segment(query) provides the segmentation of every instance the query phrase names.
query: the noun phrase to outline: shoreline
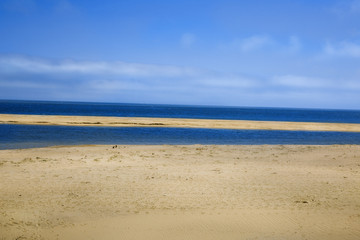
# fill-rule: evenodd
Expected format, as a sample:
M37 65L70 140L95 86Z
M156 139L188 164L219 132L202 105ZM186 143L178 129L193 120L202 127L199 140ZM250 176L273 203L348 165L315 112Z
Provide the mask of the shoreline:
M0 114L0 124L11 124L34 125L87 126L125 127L157 127L180 128L204 128L227 129L250 130L277 130L300 131L326 131L349 132L360 132L360 124L342 123L329 123L307 122L295 122L273 121L230 120L205 119L159 118L131 117L114 117L92 116L75 116L53 115L31 115L9 114Z
M312 145L159 145L84 145L80 146L62 146L28 149L0 150L0 203L2 210L0 217L0 237L4 239L115 239L121 237L125 239L255 239L343 239L354 240L360 238L360 199L360 145L332 145L328 146Z

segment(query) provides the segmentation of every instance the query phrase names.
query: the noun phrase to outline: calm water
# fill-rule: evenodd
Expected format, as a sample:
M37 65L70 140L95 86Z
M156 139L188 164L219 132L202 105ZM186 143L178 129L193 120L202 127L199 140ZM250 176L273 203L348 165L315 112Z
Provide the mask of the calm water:
M296 131L237 130L217 129L162 128L143 128L133 127L129 128L101 127L46 126L12 125L0 124L0 149L40 147L59 145L102 144L360 144L360 133L324 132ZM284 121L327 122L360 123L360 111L319 110L299 109L264 108L214 107L159 105L123 104L99 103L47 102L21 101L0 101L0 113L23 114L77 115L102 116L122 116L184 118L225 119L261 120Z
M199 129L181 128L146 128L136 127L132 128L100 127L48 126L20 125L12 125L0 124L0 149L26 148L51 146L58 145L101 144L320 144L324 145L329 144L360 144L360 133L324 132L298 131L278 131L256 130Z
M264 108L232 107L215 107L193 106L165 105L124 104L106 103L90 103L68 102L51 102L29 101L6 101L2 100L0 103L0 113L19 114L59 115L73 115L96 116L152 117L179 118L219 119L257 120L315 122L331 122L354 123L360 123L360 111L350 110L333 110L309 109Z

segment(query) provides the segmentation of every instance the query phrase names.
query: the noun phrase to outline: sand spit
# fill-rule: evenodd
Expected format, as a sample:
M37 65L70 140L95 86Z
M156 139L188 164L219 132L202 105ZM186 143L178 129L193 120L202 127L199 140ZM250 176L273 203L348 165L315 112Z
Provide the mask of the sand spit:
M314 146L265 145L261 146L222 146L212 145L172 146L74 146L0 151L0 239L161 239L327 239L360 239L360 146L354 145Z
M132 117L116 117L82 116L70 116L48 115L30 115L8 114L0 114L0 124L19 124L42 125L84 126L101 126L124 127L168 127L191 128L206 128L229 129L247 129L270 130L280 130L331 131L354 132L360 132L360 124L328 123L302 122L290 122L268 121L227 120L192 119L172 118L154 118Z

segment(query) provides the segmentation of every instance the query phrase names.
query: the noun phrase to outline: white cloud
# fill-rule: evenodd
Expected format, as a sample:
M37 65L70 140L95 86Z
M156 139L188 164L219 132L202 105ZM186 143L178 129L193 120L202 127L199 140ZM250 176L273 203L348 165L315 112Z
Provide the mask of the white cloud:
M249 77L239 74L233 74L182 67L163 65L146 64L119 62L93 61L75 61L65 60L56 62L37 58L30 58L22 56L13 57L5 56L0 56L0 85L8 86L11 81L18 86L39 86L35 84L41 83L61 85L68 84L88 84L88 87L107 90L116 89L160 89L179 88L188 89L193 88L244 89L251 89L255 90L270 88L274 89L278 87L289 88L320 88L334 89L339 88L339 79L335 80L297 75L282 75L271 77L266 81L258 78ZM341 88L351 89L355 86L359 85L358 81L342 81ZM344 54L338 49L331 48L330 54Z
M360 57L360 45L353 43L344 41L340 43L336 45L335 45L328 43L325 45L324 50L325 54L329 55L338 56L358 57Z
M198 80L200 84L212 87L232 88L236 89L247 88L257 88L261 86L261 84L255 79L247 78L239 76L225 76L215 77L211 76L209 77L205 77L204 79Z
M181 36L180 42L183 47L187 48L191 46L195 43L196 39L195 35L190 33L186 33Z
M127 90L142 89L146 90L155 89L182 89L184 90L194 88L255 88L259 86L256 80L238 75L234 75L205 70L192 68L162 65L131 63L122 62L88 61L75 61L65 60L56 62L43 59L20 56L13 57L5 56L0 56L0 85L4 86L5 82L13 81L14 85L17 81L17 86L37 86L38 83L54 84L61 86L68 84L73 86L82 84L90 88L94 88L108 91L117 90ZM25 82L34 83L33 85L25 84Z
M24 88L35 89L33 88L42 89L50 89L48 88L54 89L58 87L58 85L51 83L44 84L44 83L31 82L23 80L1 80L0 78L0 86L4 88L6 87L15 88Z
M251 36L253 37L246 38L236 42L236 45L238 45L239 49L242 51L246 52L256 50L264 47L272 43L272 40L267 36Z
M176 77L192 75L196 74L196 70L189 68L164 65L141 64L137 63L129 63L117 61L113 62L95 61L91 62L87 61L71 61L69 60L65 61L53 62L42 59L34 59L23 57L0 57L0 70L8 72L23 72L42 73L46 74L53 73L67 73L90 74L118 75L122 75L136 77L149 77L153 76L164 77Z
M323 93L330 95L336 92L343 98L349 95L354 96L360 89L360 83L356 77L349 79L328 78L290 74L256 77L246 75L172 66L120 62L92 61L72 61L68 60L52 61L45 59L31 58L22 56L12 57L0 55L0 95L7 98L34 99L34 95L44 99L61 99L95 101L93 100L109 101L183 103L196 104L196 103L217 104L272 106L284 106L286 99L296 99L301 107L304 102L311 104ZM355 97L351 99L359 99Z
M303 76L295 75L283 75L281 76L276 76L272 78L271 84L276 87L277 86L281 86L294 89L311 89L326 90L324 89L331 90L329 89L336 90L360 90L360 83L358 80L348 79L330 79L314 77Z
M318 78L301 76L291 75L284 75L282 76L275 76L272 80L272 84L276 85L289 87L296 88L321 88L328 87L332 85L333 84L328 81L323 79Z
M247 38L236 39L229 43L220 45L220 48L224 50L237 50L245 53L262 52L266 51L270 51L274 54L287 54L289 55L297 53L302 49L302 45L301 41L299 37L294 35L290 35L287 39L276 39L270 36L266 35L255 35Z
M296 53L300 51L302 47L302 44L300 38L294 35L288 37L287 41L279 40L267 35L255 35L249 37L240 39L236 39L231 42L227 44L220 45L221 48L225 50L238 50L242 52L253 52L263 50L272 50L272 52L290 54Z
M89 81L88 86L91 88L106 91L110 91L129 90L133 90L145 88L147 87L143 84L135 81L128 81L123 79L111 80L98 80L97 79Z

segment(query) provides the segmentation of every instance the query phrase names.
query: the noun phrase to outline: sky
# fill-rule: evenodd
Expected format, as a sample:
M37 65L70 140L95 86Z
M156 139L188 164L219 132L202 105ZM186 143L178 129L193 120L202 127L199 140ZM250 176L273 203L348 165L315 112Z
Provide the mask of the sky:
M360 109L360 0L262 0L237 1L233 0L162 0L101 0L0 0L0 99L75 101L204 105L349 109Z

